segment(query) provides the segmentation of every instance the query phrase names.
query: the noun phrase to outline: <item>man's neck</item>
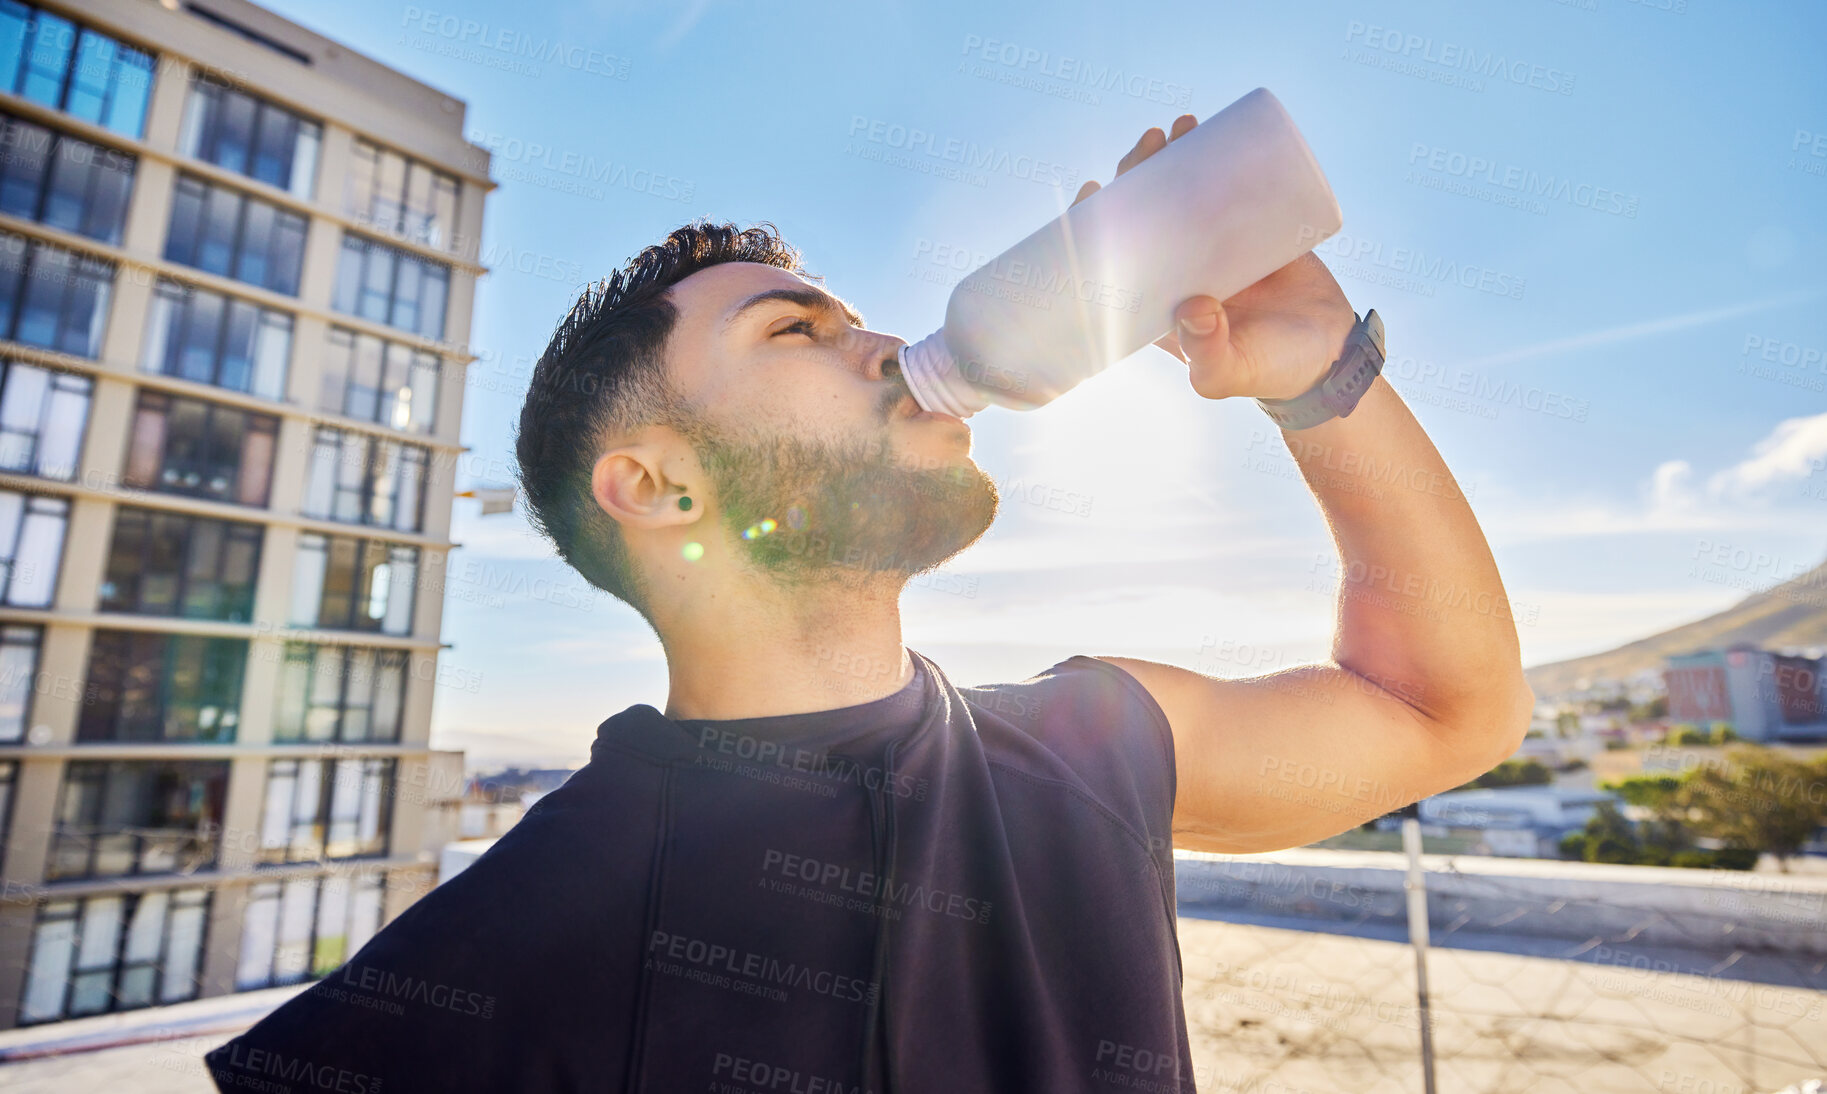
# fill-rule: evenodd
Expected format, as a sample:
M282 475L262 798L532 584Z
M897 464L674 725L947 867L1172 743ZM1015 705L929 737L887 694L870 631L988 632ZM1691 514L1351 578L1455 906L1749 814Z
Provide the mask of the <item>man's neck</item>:
M694 598L692 609L682 612L662 633L669 674L669 694L664 713L672 719L733 719L821 711L870 702L896 693L912 679L913 665L901 638L898 584L885 580L879 584L832 586L731 590Z

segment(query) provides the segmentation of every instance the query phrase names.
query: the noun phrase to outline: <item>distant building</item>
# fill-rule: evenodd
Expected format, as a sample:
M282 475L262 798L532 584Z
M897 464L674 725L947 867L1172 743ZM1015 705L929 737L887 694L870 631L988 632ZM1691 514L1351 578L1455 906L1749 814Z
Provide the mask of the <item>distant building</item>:
M1669 657L1664 672L1669 698L1669 720L1703 726L1716 722L1728 723L1742 740L1757 742L1827 738L1827 658L1766 650L1746 643Z
M1559 858L1559 840L1566 834L1583 829L1600 802L1618 800L1616 795L1602 790L1549 786L1525 786L1452 791L1420 800L1417 815L1422 824L1436 826L1453 835L1470 835L1479 838L1493 856Z
M463 139L463 102L244 0L13 0L0 5L0 858L0 1030L299 982L329 973L434 884L440 845L457 836L463 758L429 746L433 699L460 676L442 661L441 624L470 335L490 155Z
M1521 761L1534 760L1550 768L1563 769L1583 763L1589 763L1593 754L1602 747L1599 739L1589 735L1565 738L1545 733L1539 736L1526 736L1510 759Z
M573 769L527 769L511 768L501 772L472 776L465 789L461 809L460 835L465 840L490 839L506 832L541 797L562 785L573 773Z
M1621 700L1634 704L1646 704L1661 696L1663 686L1660 671L1651 668L1634 671L1623 677L1581 677L1571 685L1551 694L1538 693L1538 697L1549 705L1557 707L1564 703L1581 704L1596 702L1613 702Z

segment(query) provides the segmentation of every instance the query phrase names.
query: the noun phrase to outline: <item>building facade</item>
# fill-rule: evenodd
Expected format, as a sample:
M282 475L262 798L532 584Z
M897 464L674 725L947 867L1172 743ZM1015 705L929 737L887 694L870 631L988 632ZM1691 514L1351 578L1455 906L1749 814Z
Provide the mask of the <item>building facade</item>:
M0 0L0 854L0 1029L307 980L332 970L436 881L438 847L456 837L462 756L428 749L430 714L439 683L440 622L472 310L489 156L461 138L465 104L242 0L57 0L42 5Z
M1725 647L1669 657L1665 670L1670 720L1706 726L1716 722L1727 723L1743 739L1755 742L1827 739L1827 658L1779 652L1742 644Z

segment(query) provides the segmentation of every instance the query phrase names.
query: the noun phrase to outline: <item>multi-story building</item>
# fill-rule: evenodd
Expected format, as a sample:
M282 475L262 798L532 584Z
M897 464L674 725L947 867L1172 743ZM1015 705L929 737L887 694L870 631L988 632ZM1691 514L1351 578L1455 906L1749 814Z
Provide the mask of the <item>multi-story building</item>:
M436 848L455 835L462 757L428 749L468 339L489 156L462 139L464 103L242 0L0 1L0 854L0 1029L312 979L333 969L436 880Z
M1807 651L1779 652L1743 643L1669 657L1665 671L1671 721L1709 725L1716 722L1730 725L1740 738L1756 742L1827 739L1827 658L1807 655Z

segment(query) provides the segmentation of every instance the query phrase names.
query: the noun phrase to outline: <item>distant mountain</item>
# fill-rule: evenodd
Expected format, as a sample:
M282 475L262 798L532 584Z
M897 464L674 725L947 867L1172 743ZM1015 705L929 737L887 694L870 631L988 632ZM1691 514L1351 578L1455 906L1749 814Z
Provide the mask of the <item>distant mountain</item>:
M1661 669L1667 656L1744 642L1772 648L1827 646L1827 563L1780 585L1752 595L1727 610L1599 654L1537 666L1525 673L1538 698L1550 698L1581 687L1583 681L1626 678L1645 669Z

